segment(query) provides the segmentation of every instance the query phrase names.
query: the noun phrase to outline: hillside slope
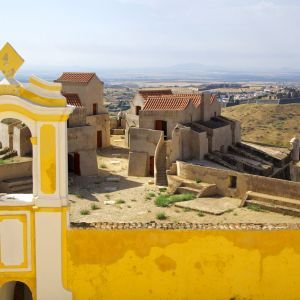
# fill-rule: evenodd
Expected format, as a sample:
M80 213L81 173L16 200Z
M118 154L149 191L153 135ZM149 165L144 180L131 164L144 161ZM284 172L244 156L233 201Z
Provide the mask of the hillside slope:
M300 137L300 104L280 105L267 105L245 104L223 109L222 114L226 117L235 119L240 121L242 125L242 139L246 141L256 142L266 144L277 146L289 146L289 142L292 137L296 136Z

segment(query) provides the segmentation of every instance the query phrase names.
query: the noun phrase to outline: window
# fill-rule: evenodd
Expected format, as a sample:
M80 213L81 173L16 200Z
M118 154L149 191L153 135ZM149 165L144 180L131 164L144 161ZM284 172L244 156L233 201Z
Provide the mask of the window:
M237 188L237 176L230 176L230 183L229 187L231 188L235 188L233 189Z
M93 115L97 115L98 109L98 104L94 103L93 106Z

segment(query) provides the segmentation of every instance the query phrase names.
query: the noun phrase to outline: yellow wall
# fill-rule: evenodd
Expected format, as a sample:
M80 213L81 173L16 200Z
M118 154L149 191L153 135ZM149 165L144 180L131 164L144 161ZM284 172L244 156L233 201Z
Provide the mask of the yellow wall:
M197 300L216 299L224 300L228 299L264 299L277 300L300 299L300 231L169 231L153 230L113 231L91 230L70 230L67 234L68 259L67 268L67 285L73 292L74 300L99 300L103 299L112 300L142 300L193 299Z
M54 125L42 125L40 132L40 153L41 175L41 189L43 193L48 194L53 194L56 189L56 133Z

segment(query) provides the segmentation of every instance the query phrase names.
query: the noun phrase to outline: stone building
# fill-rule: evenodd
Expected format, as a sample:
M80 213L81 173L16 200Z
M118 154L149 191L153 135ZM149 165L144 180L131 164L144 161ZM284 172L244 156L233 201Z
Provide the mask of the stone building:
M264 148L241 142L240 122L226 118L221 115L221 105L213 94L207 93L200 94L177 94L149 96L138 114L138 127L128 127L128 144L130 149L128 174L134 176L154 176L156 184L167 185L166 171L171 168L172 164L177 161L185 161L200 165L210 166L263 176L289 179L290 161L289 150L285 153L269 152Z
M62 93L66 98L68 104L76 107L68 121L68 154L69 171L79 175L97 175L98 170L97 165L97 159L96 150L100 148L109 146L110 142L110 129L108 113L103 103L103 92L104 86L103 82L99 79L95 73L83 73L65 72L54 82L58 82L62 84Z
M142 89L138 91L134 97L130 102L130 108L127 112L126 119L126 134L128 134L128 131L130 127L139 127L139 112L143 109L148 97L155 96L172 95L172 90L170 89Z
M98 174L97 159L97 149L109 146L110 142L110 126L109 117L106 109L103 104L103 82L97 77L95 73L63 73L55 82L62 84L62 95L65 97L67 105L75 107L68 121L68 155L69 171L81 176L90 176ZM0 122L0 137L1 147L10 155L27 156L32 154L32 148L30 140L31 134L29 128L24 124L18 120L12 119L7 119ZM25 175L20 173L20 178ZM29 83L28 88L33 84Z
M107 110L104 105L104 83L99 79L95 73L85 73L65 72L54 82L58 82L62 84L62 92L66 94L76 94L79 98L83 107L85 108L86 112L86 122L87 124L95 126L96 130L96 143L98 148L106 147L110 145L110 125L109 116ZM70 118L72 119L77 118L75 116Z

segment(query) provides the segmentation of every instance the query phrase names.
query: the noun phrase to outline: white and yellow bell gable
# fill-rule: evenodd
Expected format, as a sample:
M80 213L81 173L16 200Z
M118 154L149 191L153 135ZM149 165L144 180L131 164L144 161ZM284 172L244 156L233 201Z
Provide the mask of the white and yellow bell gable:
M28 84L22 84L13 78L24 61L10 44L6 44L0 52L0 70L5 77L0 83L0 121L7 118L15 118L25 123L30 129L32 136L31 140L33 149L33 195L7 195L2 197L0 203L0 285L5 284L5 288L1 288L0 299L10 300L13 295L14 282L19 281L24 282L31 290L34 299L44 300L48 299L65 300L72 299L71 293L63 288L63 261L65 244L64 239L67 228L68 171L67 166L67 129L66 122L74 108L67 105L66 100L61 93L61 84L44 81L34 76L30 77Z

